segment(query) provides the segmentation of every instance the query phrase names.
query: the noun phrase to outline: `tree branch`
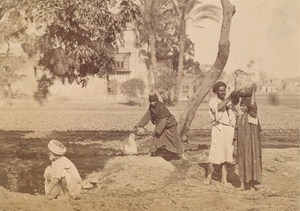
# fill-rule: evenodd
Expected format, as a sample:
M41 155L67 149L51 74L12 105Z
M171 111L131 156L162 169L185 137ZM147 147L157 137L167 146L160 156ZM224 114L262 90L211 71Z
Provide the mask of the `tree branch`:
M205 97L209 92L213 86L220 76L227 62L229 56L230 48L230 43L229 38L232 18L235 13L235 7L231 4L229 0L221 0L223 11L223 17L220 36L219 43L219 48L218 52L217 57L212 68L206 75L200 87L196 91L192 98L190 100L184 112L181 116L179 122L178 128L181 136L182 137L188 132L197 110L200 105Z

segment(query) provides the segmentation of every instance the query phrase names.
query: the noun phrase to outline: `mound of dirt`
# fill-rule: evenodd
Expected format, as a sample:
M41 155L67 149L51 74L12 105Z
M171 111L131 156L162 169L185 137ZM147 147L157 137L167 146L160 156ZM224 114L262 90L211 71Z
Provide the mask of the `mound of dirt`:
M131 195L139 192L143 192L153 190L164 186L165 178L170 177L175 168L170 162L168 162L160 157L138 156L128 156L124 157L118 157L112 160L108 161L104 170L100 172L90 175L88 179L92 181L98 181L97 187L99 191L104 192L109 195L112 194L113 196L116 192L119 194Z
M0 196L1 200L6 200L6 199L10 198L10 195L8 190L0 186Z
M263 149L263 182L259 190L238 191L234 182L231 187L222 186L219 180L219 176L213 180L212 185L208 186L203 184L206 166L197 162L195 157L190 157L188 161L181 160L168 162L160 157L134 156L118 157L107 162L105 168L101 171L89 175L86 179L91 185L86 187L86 191L79 200L47 200L43 195L34 195L11 192L0 186L0 210L23 210L34 211L61 210L65 211L74 210L110 210L112 211L123 210L195 210L299 210L299 200L300 196L299 187L299 148L290 148L288 149ZM233 179L239 181L238 177Z

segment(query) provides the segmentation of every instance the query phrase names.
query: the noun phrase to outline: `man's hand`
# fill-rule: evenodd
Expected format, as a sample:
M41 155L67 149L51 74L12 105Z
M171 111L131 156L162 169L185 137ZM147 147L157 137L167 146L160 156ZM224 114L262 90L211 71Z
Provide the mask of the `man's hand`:
M238 92L234 91L230 94L231 99L239 98L239 96Z
M46 195L45 195L48 200L52 200L52 195L50 193L46 193Z
M133 128L133 130L137 130L139 126L140 125L135 125Z
M157 137L158 133L157 135L156 131L153 131L151 134L152 137Z

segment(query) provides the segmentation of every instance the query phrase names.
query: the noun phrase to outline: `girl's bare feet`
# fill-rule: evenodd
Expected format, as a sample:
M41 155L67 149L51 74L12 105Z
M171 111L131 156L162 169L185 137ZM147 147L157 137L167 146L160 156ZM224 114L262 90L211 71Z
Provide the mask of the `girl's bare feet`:
M262 186L261 188L261 185L254 185L254 189L257 191L261 190Z
M241 186L238 188L236 189L240 191L245 191L245 187L244 183L241 183Z

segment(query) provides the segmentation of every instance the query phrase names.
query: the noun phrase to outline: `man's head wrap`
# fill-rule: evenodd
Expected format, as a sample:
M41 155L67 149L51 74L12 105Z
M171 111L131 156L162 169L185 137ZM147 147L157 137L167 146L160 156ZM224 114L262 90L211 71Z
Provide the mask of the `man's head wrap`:
M57 140L51 140L48 145L48 149L53 153L57 155L61 155L61 156L65 154L66 150L65 146L59 141Z

